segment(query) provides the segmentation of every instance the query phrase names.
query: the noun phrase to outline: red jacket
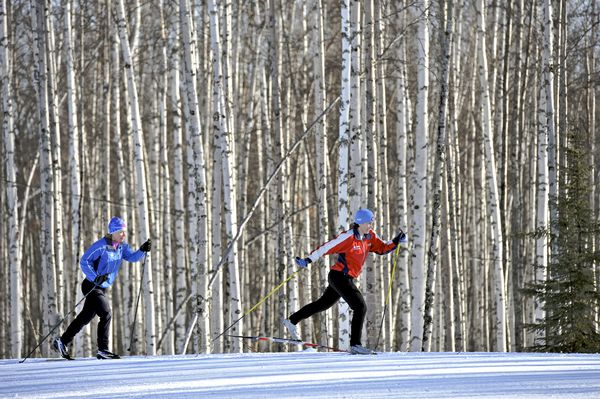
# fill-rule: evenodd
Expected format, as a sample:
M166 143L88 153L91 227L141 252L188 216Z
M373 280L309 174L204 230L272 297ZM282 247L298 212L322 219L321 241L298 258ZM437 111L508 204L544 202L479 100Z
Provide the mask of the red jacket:
M342 233L333 239L323 244L313 251L308 257L314 262L322 256L337 253L338 255L335 265L330 266L332 270L342 271L345 274L349 275L353 278L357 278L361 272L367 256L369 252L373 252L382 255L386 254L394 250L398 246L391 241L385 242L376 235L373 230L361 237L357 229L351 229Z

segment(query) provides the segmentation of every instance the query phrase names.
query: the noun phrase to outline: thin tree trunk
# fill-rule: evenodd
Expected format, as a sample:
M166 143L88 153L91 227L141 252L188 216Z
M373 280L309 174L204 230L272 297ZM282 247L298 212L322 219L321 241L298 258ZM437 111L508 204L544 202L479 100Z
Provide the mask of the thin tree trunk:
M62 237L64 233L63 225L62 172L60 123L59 122L56 63L56 56L54 31L54 19L51 15L52 11L52 3L46 3L44 10L44 29L46 37L47 63L46 61L48 85L47 87L48 91L47 95L49 108L50 133L52 156L52 171L54 191L53 200L54 213L53 234L57 237ZM57 240L53 242L55 258L55 293L57 310L61 315L66 311L64 301L64 280L65 276L63 271L65 263L64 250L64 240Z
M327 237L329 233L329 215L327 203L328 195L328 185L327 176L329 175L327 161L328 140L327 135L327 119L325 114L320 121L315 125L316 183L315 191L317 199L318 229L318 237ZM314 0L313 7L314 23L312 43L314 47L312 51L314 82L314 101L315 117L319 115L319 110L325 109L327 105L327 97L325 81L326 76L325 61L323 7L322 0ZM325 345L333 344L331 327L332 321L331 310L319 314L318 333L318 342ZM313 269L317 269L319 277L316 287L320 294L325 288L327 279L327 269L320 260Z
M75 78L75 68L73 50L72 16L71 9L71 0L65 2L64 19L64 40L66 76L69 143L69 165L71 217L71 249L69 263L71 281L70 289L74 284L77 288L82 277L78 267L79 257L83 252L81 236L81 215L82 193L80 171L80 132L77 119L78 110L77 103L77 96ZM81 290L75 289L75 297L79 297ZM74 298L66 304L67 308L73 302Z
M183 158L183 138L182 133L180 84L180 57L182 56L178 42L180 38L179 19L176 15L170 19L172 40L169 44L172 64L171 75L170 106L170 113L172 118L173 156L173 185L174 207L175 257L175 308L179 309L183 304L187 294L188 288L186 276L186 257L184 187ZM186 319L184 311L175 322L175 350L182 347L185 334Z
M454 24L453 19L453 0L447 0L443 5L441 13L441 20L445 25L445 31L442 38L441 83L438 116L438 125L436 143L436 157L434 161L434 166L432 188L433 195L432 206L432 224L429 244L425 302L425 318L424 322L423 351L431 351L431 344L429 337L431 333L431 329L434 295L434 289L436 282L436 271L438 267L438 253L439 249L443 182L446 159L447 133L447 126L449 79L449 66L452 49ZM451 311L453 307L452 303L445 303L446 307ZM450 335L447 339L454 339Z
M145 241L150 237L149 218L149 209L147 201L146 174L144 168L144 147L142 127L135 79L129 46L129 41L127 32L125 8L123 0L119 0L117 23L119 31L124 63L127 74L127 83L129 90L129 104L131 111L131 120L133 131L135 165L136 197L138 208L138 226L139 230L138 239ZM152 261L146 254L143 279L144 297L144 311L146 355L156 355L155 344L154 295L152 281Z
M413 244L411 284L412 294L411 337L410 351L421 351L423 344L425 293L425 274L427 183L428 170L427 166L428 152L428 110L429 72L429 0L417 0L414 4L415 13L418 19L418 31L416 40L417 54L417 88L415 143L416 156L413 177L412 196L414 200L413 205L413 225L412 229Z
M346 230L350 219L348 205L349 207L349 198L348 194L349 190L349 145L350 117L349 113L350 107L351 79L351 32L349 0L341 0L341 8L342 58L341 95L339 125L339 134L338 173L337 177L338 185L338 205L337 226L336 230L339 232ZM350 329L349 318L350 314L348 305L344 301L340 301L339 308L339 347L344 348L349 347L349 337Z
M214 123L213 128L216 144L215 159L218 163L214 168L221 168L222 173L225 232L226 241L231 242L237 230L237 208L235 203L236 191L236 179L233 167L233 146L231 142L231 134L228 127L230 124L227 110L225 106L226 94L223 79L223 71L227 69L222 63L222 53L220 40L219 17L219 10L213 1L209 1L209 9L211 25L211 41L213 61L212 65L213 75L213 101ZM229 253L227 258L228 270L227 297L228 301L227 306L230 319L225 321L229 325L239 318L241 311L241 296L237 248L237 244L234 244L233 250ZM231 330L233 334L243 333L243 322L239 321ZM233 348L233 352L241 352L239 340L235 340ZM223 30L229 30L225 26Z
M189 242L191 254L189 258L191 266L192 289L195 294L194 310L198 317L194 317L194 323L198 322L198 351L203 352L210 351L210 333L208 323L208 306L206 302L210 288L206 285L207 277L205 268L207 260L207 239L206 182L204 152L202 142L198 99L196 83L197 67L195 61L197 49L196 44L192 39L191 19L187 1L179 0L179 10L184 48L184 83L186 92L184 109L186 109L185 117L188 137L188 177Z
M546 100L546 93L543 87L540 92L540 97L538 113L538 133L536 187L537 187L536 198L537 202L536 213L536 229L537 233L536 242L535 284L543 284L546 279L548 263L548 234L547 236L548 224L548 122L546 112L547 107ZM543 301L536 299L535 306L535 323L545 320L546 315ZM545 334L540 330L535 336L534 340L535 344L542 344Z
M557 256L558 248L558 203L559 184L558 177L558 134L555 128L555 117L554 78L554 73L555 65L553 51L553 17L552 4L550 0L544 0L541 5L543 13L543 21L540 26L543 32L542 59L542 74L543 78L542 85L545 89L546 93L546 112L548 135L548 161L549 193L549 223L551 238L551 255L549 261L550 265Z
M21 278L21 261L22 257L21 234L18 217L18 198L15 163L15 137L13 107L13 97L11 73L9 58L12 42L8 35L8 21L6 0L0 0L0 81L2 88L2 99L3 125L6 177L6 202L8 213L8 226L6 226L8 234L8 253L10 281L10 299L9 303L10 311L10 354L13 359L21 356L23 344L23 325L22 310L23 296Z
M223 26L215 32L216 36L220 33L223 39L221 45L217 44L213 51L217 57L216 50L221 51L219 72L221 76L220 99L220 115L222 119L223 133L221 137L221 157L223 172L223 186L225 233L226 242L233 242L233 237L237 234L238 226L238 208L237 204L238 196L237 177L235 165L236 153L232 130L234 125L233 116L234 109L233 92L233 81L230 81L231 77L231 7L230 3L223 3ZM228 284L231 315L235 321L242 312L242 282L240 278L239 263L239 248L238 243L234 241L232 249L228 254ZM233 334L244 333L243 322L240 322L231 329ZM241 344L239 340L234 343L234 352L241 352ZM212 110L217 113L217 108Z
M506 298L503 267L503 238L500 213L498 188L493 143L493 131L492 124L490 94L487 77L488 73L486 52L484 8L484 1L480 0L478 6L478 21L479 47L478 51L479 59L479 73L482 90L482 112L483 132L486 166L486 176L491 226L491 240L493 267L493 290L495 305L494 315L495 331L495 350L502 352L506 351L507 345L506 311L505 298Z
M397 112L396 129L397 135L396 139L397 169L396 198L398 206L399 219L400 227L405 229L408 224L407 191L407 172L408 130L411 125L410 118L410 102L407 90L406 71L406 41L403 37L398 47L399 68L397 72L396 103ZM408 350L410 340L411 316L410 275L409 271L408 252L407 246L401 246L397 267L398 281L397 298L394 302L398 305L396 329L394 349L404 351ZM412 236L411 232L407 233Z
M377 0L376 5L374 26L376 34L376 57L375 61L377 110L377 129L380 143L378 161L378 169L382 171L380 175L380 186L378 204L377 208L382 218L381 234L386 237L397 234L398 228L396 222L392 223L392 201L390 185L391 180L387 173L389 169L388 156L389 152L388 145L388 129L387 114L388 110L387 89L387 63L381 62L387 50L386 45L388 25L391 25L384 16L389 14L388 2ZM378 264L378 271L380 283L380 292L386 292L390 284L392 265L395 257L391 262L384 258L374 258ZM381 327L385 351L389 349L393 332L393 319L391 313L383 316L385 324ZM380 294L378 310L375 314L376 320L383 313L382 309L387 305L389 310L394 308L393 297L389 299L390 303L385 304L386 296Z
M349 202L349 211L354 212L362 206L362 189L363 171L362 169L364 136L362 130L362 112L361 108L362 100L361 82L362 38L361 18L362 12L361 7L362 1L356 0L352 0L350 13L351 19L351 82L350 105L349 115L350 121L350 169L348 186Z
M461 184L459 177L460 154L458 140L458 115L459 109L458 100L459 94L458 90L449 90L449 110L450 120L446 169L448 206L447 214L448 222L447 232L449 245L449 258L451 266L452 282L453 289L452 296L455 308L453 312L455 317L454 323L455 333L453 344L458 351L466 351L466 318L467 310L463 253L461 226ZM460 54L462 50L461 46L462 22L462 6L455 7L456 33L453 37L452 50L452 59L450 63L450 81L453 87L458 88L461 82L461 69Z
M166 19L163 0L161 0L160 5L161 46L160 51L160 58L162 62L162 78L159 82L159 95L160 102L159 106L160 120L160 157L162 184L162 197L163 203L161 208L162 214L162 234L164 246L163 255L165 268L163 272L165 287L162 298L165 311L163 323L167 332L170 328L167 323L173 318L174 308L174 270L175 262L172 257L172 239L173 235L172 228L172 204L171 171L169 163L169 149L170 137L167 125L167 116L169 112L169 76L168 51L170 47L166 37ZM174 332L168 332L168 339L162 352L168 354L175 354L175 336Z
M363 35L361 27L362 11L361 6L363 2L353 0L350 4L350 37L351 41L350 64L350 83L349 136L348 193L349 215L361 208L365 199L363 195L363 165L365 137L362 131L362 106L363 98L361 94L362 40ZM349 314L348 306L342 298L339 307L341 314ZM369 278L368 276L372 271L370 260L367 265L367 286ZM349 319L340 319L345 326ZM367 292L367 302L372 300ZM367 319L367 326L371 323ZM367 331L367 337L371 336Z
M364 14L364 44L363 48L365 79L364 99L365 137L366 145L364 149L368 162L365 172L368 190L367 198L363 198L368 208L378 210L376 220L376 230L380 231L383 210L379 210L378 203L380 190L377 183L380 176L378 164L378 154L377 149L378 133L376 123L376 112L378 103L376 96L375 35L374 24L375 20L373 0L366 0ZM379 302L381 289L380 268L376 259L369 257L366 262L365 282L367 287L366 302L368 311L366 319L366 329L369 347L375 345L370 341L378 336L379 319L376 315L381 315L381 307Z
M42 257L41 261L42 275L42 315L43 319L42 332L45 335L58 319L58 311L56 293L56 287L54 239L54 212L53 199L56 194L53 184L52 156L51 145L48 94L45 19L45 4L43 2L35 4L35 11L32 15L32 22L34 34L34 85L38 99L39 134L40 140L40 185L42 193ZM41 349L43 357L47 355L48 346L44 345Z

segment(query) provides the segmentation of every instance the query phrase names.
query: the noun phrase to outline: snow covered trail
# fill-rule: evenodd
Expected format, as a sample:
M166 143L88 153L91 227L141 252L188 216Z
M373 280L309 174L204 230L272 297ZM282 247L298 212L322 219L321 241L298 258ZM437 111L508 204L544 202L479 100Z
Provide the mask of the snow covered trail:
M30 359L21 365L17 360L0 360L0 398L259 398L586 398L600 398L600 355L507 353L388 353L370 356L304 351L288 353L259 353L143 357L132 357L116 360L79 359L75 361L39 359Z

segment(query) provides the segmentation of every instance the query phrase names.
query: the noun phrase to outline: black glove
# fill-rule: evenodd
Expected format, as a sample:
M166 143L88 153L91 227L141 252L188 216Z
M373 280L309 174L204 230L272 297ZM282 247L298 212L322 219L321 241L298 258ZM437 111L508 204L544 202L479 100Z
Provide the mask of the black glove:
M94 283L96 286L100 286L103 283L108 280L108 274L104 274L106 275L99 275L95 278Z
M407 241L407 237L405 233L401 230L400 230L399 234L395 237L392 240L395 245L397 245L400 243L406 243Z
M150 239L147 240L147 241L143 243L140 247L140 251L146 252L150 252L151 250L152 244Z

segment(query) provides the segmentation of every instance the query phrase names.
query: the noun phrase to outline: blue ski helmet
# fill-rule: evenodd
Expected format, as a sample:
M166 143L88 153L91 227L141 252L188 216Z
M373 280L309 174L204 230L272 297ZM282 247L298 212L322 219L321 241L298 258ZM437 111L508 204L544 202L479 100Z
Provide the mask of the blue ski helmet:
M113 217L110 221L108 225L108 233L111 234L115 233L119 231L125 230L127 226L126 225L125 221L118 217Z
M367 209L360 209L356 212L355 216L354 221L356 224L360 224L372 222L374 219L374 214L371 210Z

